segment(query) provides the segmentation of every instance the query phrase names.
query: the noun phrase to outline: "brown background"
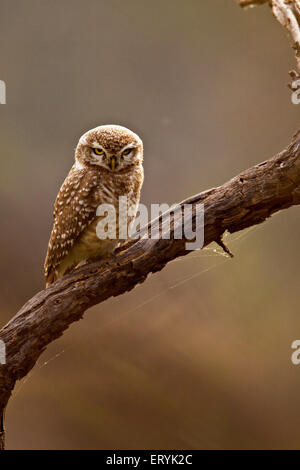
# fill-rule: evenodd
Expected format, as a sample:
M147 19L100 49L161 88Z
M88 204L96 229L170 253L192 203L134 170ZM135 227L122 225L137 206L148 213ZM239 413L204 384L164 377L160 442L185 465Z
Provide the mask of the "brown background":
M222 183L242 170L267 158L283 148L297 129L300 108L291 104L287 72L295 65L286 32L276 23L267 6L244 12L231 0L56 0L0 0L0 78L7 84L7 104L0 107L1 211L0 319L3 325L34 293L43 288L42 267L51 226L52 205L59 187L72 164L74 148L80 135L91 127L106 123L120 123L139 133L145 144L145 181L141 202L176 202L194 193ZM299 208L293 208L275 216L263 225L226 238L236 257L232 260L225 257L214 246L174 262L131 292L94 308L47 349L30 375L18 384L7 411L7 448L121 448L300 448L299 405L300 368L291 364L291 342L300 338L299 299Z

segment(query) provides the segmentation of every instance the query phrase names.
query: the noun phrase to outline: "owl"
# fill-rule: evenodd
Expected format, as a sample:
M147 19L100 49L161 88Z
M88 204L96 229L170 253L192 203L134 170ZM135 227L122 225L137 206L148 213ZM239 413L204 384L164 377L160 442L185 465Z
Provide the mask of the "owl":
M144 177L143 166L143 142L135 133L124 127L116 125L103 125L88 131L80 139L75 151L75 161L57 196L54 207L54 220L49 242L44 268L47 287L80 264L86 261L110 256L120 242L118 230L115 238L100 239L97 234L97 226L102 216L98 216L97 208L103 204L109 204L115 207L117 227L119 214L119 199L122 195L127 197L127 205L136 208L130 211L130 215L126 215L128 224L134 220L139 200Z

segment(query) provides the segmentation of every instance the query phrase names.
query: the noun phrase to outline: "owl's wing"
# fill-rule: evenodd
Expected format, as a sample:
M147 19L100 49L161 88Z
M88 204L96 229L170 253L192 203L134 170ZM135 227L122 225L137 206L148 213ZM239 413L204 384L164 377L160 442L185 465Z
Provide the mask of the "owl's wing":
M95 189L99 184L99 177L96 173L87 171L77 170L73 167L63 184L57 196L54 207L54 221L44 266L45 275L48 285L54 281L56 269L66 255L67 256L77 239L94 219L96 215L97 208L100 203L100 194Z

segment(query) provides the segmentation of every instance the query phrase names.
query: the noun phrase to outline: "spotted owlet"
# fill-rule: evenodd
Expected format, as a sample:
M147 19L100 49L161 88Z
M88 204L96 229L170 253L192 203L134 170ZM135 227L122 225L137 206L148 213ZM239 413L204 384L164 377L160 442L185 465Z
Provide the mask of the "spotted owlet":
M103 125L95 128L85 133L80 139L75 151L75 162L63 184L56 199L54 207L54 222L44 267L47 286L59 279L82 262L92 259L105 257L111 254L119 243L118 232L115 238L100 239L97 234L97 225L100 219L97 209L101 204L111 204L114 208L118 220L120 196L127 196L127 206L137 207L140 197L140 192L144 176L142 163L143 159L143 144L140 138L127 128L116 125ZM127 213L127 222L131 224L137 214L133 211Z

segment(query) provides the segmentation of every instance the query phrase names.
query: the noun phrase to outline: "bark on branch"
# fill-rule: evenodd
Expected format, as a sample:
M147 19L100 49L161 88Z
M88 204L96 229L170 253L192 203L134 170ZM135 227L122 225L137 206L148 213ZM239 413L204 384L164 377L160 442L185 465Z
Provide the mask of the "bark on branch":
M186 240L172 239L172 235L182 217L174 218L171 230L171 240L143 238L126 242L114 257L105 262L100 261L85 265L38 294L28 301L12 320L0 330L0 339L6 344L6 365L0 365L0 416L6 406L16 381L27 375L48 344L63 334L70 324L81 319L85 311L93 305L100 303L113 296L117 296L129 291L147 278L148 274L159 271L169 262L178 257L191 253L185 249ZM300 203L300 132L298 132L287 149L270 159L243 172L223 185L195 195L184 201L180 205L189 203L193 205L192 221L195 220L197 210L203 203L205 210L205 245L220 240L225 231L232 233L263 222L274 213ZM160 224L161 219L157 219L149 225L155 227ZM149 231L149 227L144 230L144 234Z

